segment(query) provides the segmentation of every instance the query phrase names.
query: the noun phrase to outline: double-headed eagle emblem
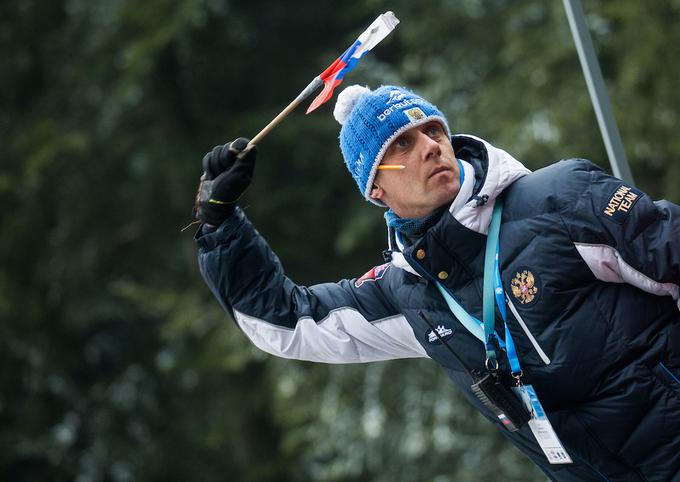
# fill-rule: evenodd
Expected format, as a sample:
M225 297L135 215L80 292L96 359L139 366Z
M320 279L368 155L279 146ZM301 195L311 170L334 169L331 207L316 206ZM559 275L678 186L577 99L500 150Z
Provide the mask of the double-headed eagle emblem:
M538 288L535 284L535 278L532 272L528 270L524 270L520 272L517 272L515 278L512 279L511 283L511 287L513 295L517 299L523 304L528 304L533 301L538 292Z

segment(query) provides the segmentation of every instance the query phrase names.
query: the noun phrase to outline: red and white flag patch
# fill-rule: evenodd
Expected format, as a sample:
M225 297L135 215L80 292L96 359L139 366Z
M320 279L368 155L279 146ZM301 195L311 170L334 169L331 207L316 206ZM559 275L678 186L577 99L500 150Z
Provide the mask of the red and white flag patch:
M379 280L383 277L387 269L390 265L390 263L387 263L374 267L362 276L355 281L355 287L358 288L366 282Z

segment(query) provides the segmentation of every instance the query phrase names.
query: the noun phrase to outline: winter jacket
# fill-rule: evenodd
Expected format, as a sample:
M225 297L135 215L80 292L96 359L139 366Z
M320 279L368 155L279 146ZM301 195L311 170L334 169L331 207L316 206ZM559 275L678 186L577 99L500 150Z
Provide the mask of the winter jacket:
M440 365L465 396L550 478L557 481L680 481L680 315L678 307L680 276L680 207L665 201L653 202L649 196L584 160L566 160L531 173L509 154L474 136L461 135L451 138L457 157L465 161L465 181L447 213L419 239L409 245L390 232L391 262L374 268L360 278L304 287L287 278L277 257L240 210L214 231L197 233L200 270L213 293L256 347L281 357L332 363L366 362L399 358L429 357ZM499 253L502 284L509 298L507 321L523 369L523 381L533 385L555 430L574 464L550 465L527 425L512 434L472 395L470 375L449 352L452 348L468 368L484 370L485 346L455 318L436 286L437 282L471 314L482 320L482 289L486 235L493 207L499 197L504 198ZM495 329L503 337L503 320L497 308ZM442 336L437 336L423 319L421 311ZM507 359L501 356L501 369L508 369Z

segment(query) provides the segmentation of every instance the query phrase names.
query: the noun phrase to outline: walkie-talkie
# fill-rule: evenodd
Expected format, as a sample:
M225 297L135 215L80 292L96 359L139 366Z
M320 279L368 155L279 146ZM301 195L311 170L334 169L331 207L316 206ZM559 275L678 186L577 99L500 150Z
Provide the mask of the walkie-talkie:
M425 321L442 343L451 353L454 357L470 375L474 382L471 386L472 392L483 405L496 415L505 428L512 432L518 431L522 426L530 420L531 416L522 403L512 392L510 388L503 384L496 372L489 372L485 374L475 370L471 372L455 352L441 336L430 321L426 317L423 312L419 311L420 317Z
M506 429L512 432L519 430L531 417L521 402L512 392L509 388L502 383L497 375L492 373L488 373L471 385L471 390L480 401L484 405L496 415Z

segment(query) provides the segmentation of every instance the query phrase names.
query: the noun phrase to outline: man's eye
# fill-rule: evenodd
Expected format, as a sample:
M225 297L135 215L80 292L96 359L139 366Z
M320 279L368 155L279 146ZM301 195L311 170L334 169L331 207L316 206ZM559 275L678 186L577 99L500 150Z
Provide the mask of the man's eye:
M437 126L431 125L433 126L428 126L426 130L426 134L431 137L437 137L441 135L441 129Z
M395 140L395 144L400 148L404 148L408 146L408 139L402 135Z

